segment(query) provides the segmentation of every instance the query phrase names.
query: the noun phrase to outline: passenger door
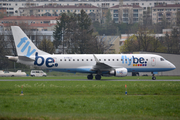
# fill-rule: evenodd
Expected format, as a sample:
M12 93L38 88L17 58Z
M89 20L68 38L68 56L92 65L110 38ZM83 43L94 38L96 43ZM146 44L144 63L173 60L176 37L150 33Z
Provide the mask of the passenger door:
M151 57L151 65L154 66L156 65L156 58L155 57Z

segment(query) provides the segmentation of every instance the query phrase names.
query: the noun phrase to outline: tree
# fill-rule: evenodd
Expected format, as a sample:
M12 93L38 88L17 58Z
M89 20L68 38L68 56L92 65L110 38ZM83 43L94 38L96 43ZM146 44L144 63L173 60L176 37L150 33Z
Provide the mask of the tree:
M55 50L52 42L49 40L45 38L44 38L39 45L38 48L41 49L41 50L51 54L55 52Z
M59 45L63 43L63 37L65 32L64 32L66 29L67 24L69 21L69 16L66 15L66 13L63 13L60 19L57 19L57 25L56 25L53 33L54 41L53 42L56 48L58 48Z
M1 42L0 47L0 54L1 52L0 57L0 69L3 69L7 67L9 63L9 62L5 56L10 54L9 50L7 49L8 41L5 40L5 36L4 32L1 32L0 35L0 44Z
M161 41L153 36L153 32L147 29L139 29L138 34L134 35L130 37L126 40L125 39L124 45L120 48L121 52L128 52L139 51L154 52L164 52L166 51L166 47L164 47ZM150 34L151 32L152 34Z
M125 52L129 52L138 51L138 48L137 37L134 35L129 37L127 38L129 39L125 40L124 45L120 47L120 52L127 53Z
M180 54L180 44L179 46L180 42L180 34L177 28L174 28L172 31L171 36L170 34L171 38L172 42L173 42L172 53L178 54L179 52Z
M68 16L65 12L59 20L57 20L57 25L56 25L54 34L53 34L55 39L54 43L58 43L56 47L60 45L66 46L67 49L66 50L67 53L75 53L84 54L91 53L95 53L96 49L94 49L95 47L94 48L96 41L96 36L92 36L93 30L91 26L91 20L84 10L81 10L81 13L77 15L78 14L74 13L69 15Z
M105 22L107 29L108 27L109 26L110 26L112 22L112 16L110 10L111 9L109 9L106 15L106 22Z

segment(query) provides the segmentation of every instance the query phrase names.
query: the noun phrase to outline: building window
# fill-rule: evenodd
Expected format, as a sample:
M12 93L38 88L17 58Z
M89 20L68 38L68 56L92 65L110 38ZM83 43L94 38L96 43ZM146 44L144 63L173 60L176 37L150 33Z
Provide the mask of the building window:
M141 4L144 5L144 3Z

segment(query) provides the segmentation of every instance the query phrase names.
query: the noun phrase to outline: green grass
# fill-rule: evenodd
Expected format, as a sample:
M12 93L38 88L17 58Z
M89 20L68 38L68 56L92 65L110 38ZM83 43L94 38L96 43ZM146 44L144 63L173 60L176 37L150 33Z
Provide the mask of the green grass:
M74 119L95 119L99 120L100 119L104 120L109 119L127 119L131 119L135 120L144 119L152 120L153 119L164 120L168 119L176 120L180 119L180 82L156 81L0 81L0 119L65 119L69 120ZM125 84L127 84L127 89L128 95L125 95ZM24 96L20 96L21 92L21 86L23 86L23 90Z
M67 75L61 76L55 76L39 77L0 77L0 80L13 79L19 80L20 78L20 80L35 79L76 79L80 80L87 79L87 76L85 75L76 75L72 74L70 77L70 75L66 76ZM128 76L126 77L102 77L101 80L115 80L113 79L119 80L117 79L122 80L152 80L152 77L150 76ZM180 79L180 76L156 76L156 79L159 80L176 80ZM95 77L94 78L95 80Z

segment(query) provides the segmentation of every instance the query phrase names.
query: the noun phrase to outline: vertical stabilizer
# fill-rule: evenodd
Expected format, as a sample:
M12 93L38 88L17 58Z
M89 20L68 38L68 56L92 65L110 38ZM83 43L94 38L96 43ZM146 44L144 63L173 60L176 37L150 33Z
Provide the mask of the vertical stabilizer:
M27 36L22 30L19 26L11 26L12 32L14 39L17 52L18 56L27 56L25 57L35 56L35 55L37 51L39 55L49 55L49 53L47 53L38 49L34 44Z

